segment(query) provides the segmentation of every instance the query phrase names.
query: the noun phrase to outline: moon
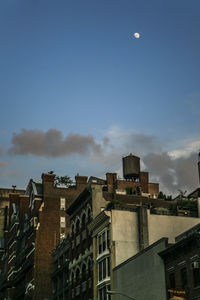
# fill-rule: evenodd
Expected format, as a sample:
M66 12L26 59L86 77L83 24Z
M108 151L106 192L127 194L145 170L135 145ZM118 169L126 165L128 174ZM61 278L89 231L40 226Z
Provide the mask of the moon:
M138 39L139 37L140 39L140 34L137 32L136 32L132 35L134 35L134 37Z

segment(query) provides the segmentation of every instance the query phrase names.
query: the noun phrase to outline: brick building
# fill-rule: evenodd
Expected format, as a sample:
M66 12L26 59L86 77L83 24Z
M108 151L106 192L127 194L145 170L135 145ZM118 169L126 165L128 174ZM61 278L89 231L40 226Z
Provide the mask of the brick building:
M7 226L8 219L9 203L9 194L12 193L17 193L24 194L25 190L20 189L16 189L16 185L15 187L14 185L12 189L4 188L0 188L0 260L4 250L4 231L6 230Z
M200 234L200 225L198 224L189 230L185 232L176 238L176 243L160 253L160 255L163 260L165 265L166 287L167 287L168 299L181 299L194 300L192 299L199 300L200 298Z
M70 285L69 288L70 292L69 299L82 300L93 300L93 271L92 273L93 261L92 238L89 232L87 226L90 222L93 216L99 212L102 206L105 206L105 201L102 196L102 188L106 181L96 178L89 178L88 186L76 199L67 210L70 217L71 226L70 239L71 240L69 261L70 259L69 268L69 280Z
M58 300L69 299L69 257L70 243L70 239L68 235L67 237L63 239L61 244L59 244L57 248L53 251L53 273L51 274L52 282L53 282L52 289L52 300Z
M85 177L80 176L76 176L76 185L66 188L59 188L54 185L55 174L42 174L42 183L37 183L31 180L28 185L24 196L16 193L10 194L9 203L10 201L9 220L8 227L5 236L5 245L4 254L1 261L3 269L0 279L0 285L1 299L33 299L42 300L51 298L52 289L50 275L52 272L52 250L57 246L60 241L69 231L69 219L65 211L75 198L83 189L85 185Z

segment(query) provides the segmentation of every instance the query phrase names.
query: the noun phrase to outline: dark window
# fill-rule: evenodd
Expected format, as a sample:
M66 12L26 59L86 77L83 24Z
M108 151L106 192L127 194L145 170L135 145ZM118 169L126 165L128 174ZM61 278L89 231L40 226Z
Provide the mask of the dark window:
M109 249L109 230L107 230L105 231L98 236L98 253L100 254L106 250L107 249Z
M92 265L91 260L89 260L88 265L88 274L90 278L92 274Z
M110 290L110 285L106 285L108 286L103 286L103 287L99 289L99 296L98 300L111 300L111 296L107 294L107 290Z
M108 257L106 258L105 258L98 263L99 276L98 281L100 281L104 279L109 276L110 276L110 258Z
M200 285L200 269L198 268L194 268L193 271L193 277L194 283L194 287L196 287Z
M101 236L99 236L98 239L99 253L99 255L102 251L102 246L101 241L101 239L102 241Z
M174 273L170 273L169 276L169 282L170 288L175 288L175 274Z
M103 279L106 278L106 259L104 259L103 262Z
M88 221L90 221L91 217L91 209L89 207L88 212Z
M106 300L106 295L107 297L106 293L107 295L106 290L106 286L105 286L99 290L99 300Z
M103 232L102 237L102 241L103 251L105 251L106 247L106 236L105 232Z
M80 270L78 268L76 271L76 282L79 282L80 276Z
M87 215L83 214L82 219L82 228L85 228L86 222L86 216Z
M185 266L184 269L183 267L180 271L181 279L181 284L182 288L185 288L187 285L187 270Z
M107 246L108 250L110 246L109 234L109 230L107 230Z
M72 225L72 236L74 236L74 225Z
M80 223L79 218L76 223L76 233L78 233L80 229Z
M107 273L109 277L110 275L110 257L108 257L107 260Z
M72 273L71 278L71 282L73 286L74 283L74 273Z
M85 281L86 279L86 266L87 265L83 264L82 271L82 280Z
M102 276L102 260L99 264L99 281L101 281L103 277Z

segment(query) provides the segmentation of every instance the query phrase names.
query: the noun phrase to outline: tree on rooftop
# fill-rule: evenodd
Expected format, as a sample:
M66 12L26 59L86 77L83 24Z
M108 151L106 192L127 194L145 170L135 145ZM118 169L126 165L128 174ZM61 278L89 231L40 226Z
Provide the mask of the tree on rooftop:
M55 179L55 186L58 187L68 187L72 185L73 183L73 182L69 176L65 175L66 176L56 176Z

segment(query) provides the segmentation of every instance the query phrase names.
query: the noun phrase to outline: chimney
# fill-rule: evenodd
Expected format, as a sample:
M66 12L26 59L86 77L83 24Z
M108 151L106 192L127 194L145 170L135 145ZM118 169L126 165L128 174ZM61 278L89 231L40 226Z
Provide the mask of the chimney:
M42 173L42 177L41 175L42 179L43 184L44 183L48 183L46 182L51 183L49 182L53 183L52 182L54 183L55 175L54 173L50 173L46 174L47 173Z
M116 187L117 177L117 173L106 173L107 185L109 194L110 193L114 193L115 187Z
M54 189L54 184L55 176L57 176L53 173L42 173L41 179L42 177L43 192L44 196L47 192L47 194L51 194L52 193L52 189Z
M83 188L87 186L87 181L88 177L86 176L80 176L78 173L75 177L76 184L76 188L78 189Z

